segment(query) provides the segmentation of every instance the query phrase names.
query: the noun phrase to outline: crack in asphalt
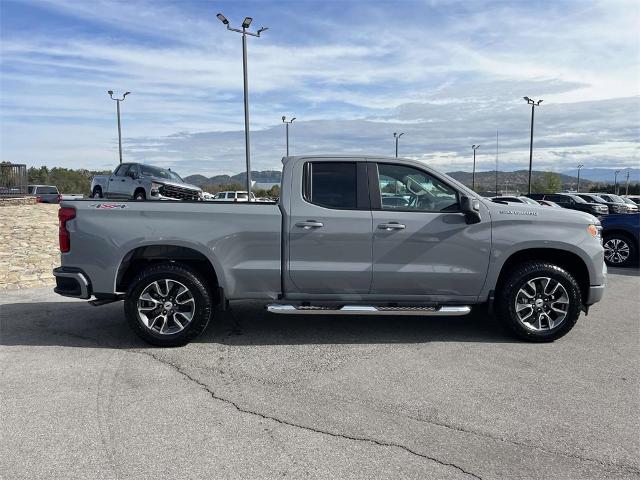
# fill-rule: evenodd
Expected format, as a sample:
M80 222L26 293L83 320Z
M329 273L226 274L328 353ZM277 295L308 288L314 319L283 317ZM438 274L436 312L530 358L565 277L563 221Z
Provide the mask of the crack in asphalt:
M386 442L364 437L360 437L338 433L298 424L272 416L246 409L233 401L216 395L210 387L204 383L190 375L178 366L149 352L136 350L128 350L134 353L138 353L149 357L161 363L170 367L180 374L206 391L215 400L231 405L239 412L253 415L266 420L274 421L280 424L304 430L337 438L368 443L383 447L398 448L410 454L436 463L440 465L453 468L467 475L480 480L484 480L481 477L453 463L443 461L436 458L415 451L401 444Z
M444 462L413 451L402 445L380 442L362 437L353 437L294 424L280 419L244 409L232 401L216 396L207 385L192 377L177 366L148 352L137 350L126 349L127 351L148 356L163 364L170 366L179 373L203 388L215 399L232 405L240 412L251 414L287 425L336 437L372 443L382 446L395 447L402 449L410 453L459 470L468 475L480 478L475 474L468 472L453 464ZM551 455L556 455L596 464L606 469L617 469L640 475L640 469L632 465L621 463L612 463L571 453L547 449L541 446L530 444L467 429L451 424L409 415L402 415L412 420L437 426L497 441L511 444L520 447L536 449ZM49 329L50 333L93 342L102 346L111 346L94 337L85 336L62 330ZM121 347L112 346L116 349Z
M437 426L477 436L483 438L488 438L497 441L511 444L520 447L538 450L551 455L556 455L596 464L607 469L618 469L628 471L629 473L640 474L640 469L632 465L624 464L610 463L597 459L586 457L571 453L547 449L541 446L529 444L505 438L500 436L496 436L483 432L479 432L463 428L456 425L450 424L429 419L421 418L410 415L403 416L412 420Z

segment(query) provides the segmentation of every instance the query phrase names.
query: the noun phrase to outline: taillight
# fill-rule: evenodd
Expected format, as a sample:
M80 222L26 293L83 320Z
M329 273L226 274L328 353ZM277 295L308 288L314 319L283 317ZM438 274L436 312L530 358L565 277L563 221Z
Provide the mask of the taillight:
M42 197L38 196L36 196L36 202L38 203L42 203Z
M70 235L66 227L66 222L75 218L76 214L75 208L64 207L59 209L58 215L59 221L59 243L60 251L64 253L70 251Z

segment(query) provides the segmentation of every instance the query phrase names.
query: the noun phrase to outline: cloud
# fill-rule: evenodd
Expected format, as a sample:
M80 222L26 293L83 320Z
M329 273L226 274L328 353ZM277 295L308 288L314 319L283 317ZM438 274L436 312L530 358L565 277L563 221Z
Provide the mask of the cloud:
M280 115L298 116L291 133L295 152L391 153L393 130L404 130L401 152L439 164L466 164L470 143L492 144L496 129L500 131L503 164L519 166L528 155L529 113L520 97L528 95L545 100L536 117L536 157L554 169L566 162L604 162L611 165L637 162L640 80L637 27L640 6L635 2L543 2L539 4L490 2L414 2L369 4L365 10L356 2L225 3L218 5L199 2L46 2L2 5L2 98L1 152L3 159L39 165L44 150L48 164L102 165L115 155L115 107L106 94L108 89L133 91L122 106L125 152L131 159L170 163L182 172L235 173L243 169L242 73L239 36L226 31L214 16L220 6L231 19L242 18L244 10L255 11L256 21L271 27L261 39L249 38L249 59L252 141L255 168L276 168L284 146Z

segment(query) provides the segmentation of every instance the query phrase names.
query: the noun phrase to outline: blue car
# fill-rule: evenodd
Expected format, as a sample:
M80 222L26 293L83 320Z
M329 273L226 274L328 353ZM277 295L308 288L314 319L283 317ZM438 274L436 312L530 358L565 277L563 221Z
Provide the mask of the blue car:
M603 229L603 242L605 250L605 261L609 266L620 267L629 266L638 262L638 256L640 241L640 213L634 214L613 214L602 218L601 221Z

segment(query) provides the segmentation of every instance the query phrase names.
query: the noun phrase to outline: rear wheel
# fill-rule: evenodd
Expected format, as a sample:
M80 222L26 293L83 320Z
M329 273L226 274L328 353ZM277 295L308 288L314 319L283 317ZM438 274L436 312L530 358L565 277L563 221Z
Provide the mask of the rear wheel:
M625 267L631 265L633 261L637 258L637 250L633 241L627 236L621 233L614 233L605 235L603 245L605 250L604 254L607 265L615 267Z
M529 262L512 271L504 283L496 299L496 311L501 322L513 335L525 340L537 342L553 341L563 336L571 330L579 318L582 301L580 288L572 275L558 266L544 262Z
M125 297L125 312L130 326L142 339L151 344L164 347L184 345L190 341L205 330L210 320L213 303L211 295L204 280L196 272L184 265L175 263L164 263L148 267L139 273L132 282Z

